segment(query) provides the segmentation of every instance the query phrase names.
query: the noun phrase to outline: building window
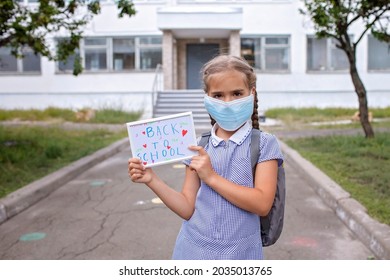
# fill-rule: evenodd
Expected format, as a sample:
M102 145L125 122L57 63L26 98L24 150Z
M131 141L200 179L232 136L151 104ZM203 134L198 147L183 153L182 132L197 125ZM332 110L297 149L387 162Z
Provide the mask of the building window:
M17 0L17 2L26 4L33 3L38 3L39 0Z
M349 69L349 64L348 59L344 51L336 47L337 40L330 38L326 38L318 39L310 35L307 39L307 71L344 71Z
M385 70L389 71L390 69L390 44L380 41L371 35L369 35L368 38L368 70L381 71Z
M36 55L29 47L23 47L21 50L21 57L19 58L15 57L11 52L11 48L7 47L2 47L0 50L0 73L4 74L7 73L13 74L18 73L22 74L23 73L41 73L41 62L40 55Z
M253 67L259 70L269 72L285 72L289 71L290 67L290 36L262 36L260 37L243 37L241 40L241 56L247 60L251 65Z
M151 37L143 37L145 38L140 38L139 49L140 47L140 69L154 69L158 66L157 65L162 63L162 40L161 38Z
M157 65L162 63L162 37L117 37L113 38L109 37L103 37L96 38L90 37L82 40L79 53L69 57L67 61L59 63L57 65L59 71L64 71L69 72L73 69L73 65L76 55L79 55L82 59L83 66L86 72L99 72L103 71L114 72L119 72L135 70L154 70L157 66Z
M84 41L85 68L85 70L96 71L107 70L107 42L106 38L85 38Z
M134 38L130 38L132 39L113 39L113 67L114 71L130 70L135 69L135 43Z
M79 52L78 48L75 52L75 54L70 55L65 62L63 61L59 61L58 64L58 70L63 72L70 71L68 72L73 71L75 61L77 56L80 56Z
M18 72L18 65L17 58L11 54L11 48L6 47L2 47L1 49L0 47L0 71L3 72Z

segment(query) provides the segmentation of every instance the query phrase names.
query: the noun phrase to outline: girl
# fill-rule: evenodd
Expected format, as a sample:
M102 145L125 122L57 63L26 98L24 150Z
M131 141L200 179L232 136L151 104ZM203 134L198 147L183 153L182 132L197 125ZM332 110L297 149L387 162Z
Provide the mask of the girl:
M263 259L263 255L260 235L259 216L267 215L272 205L276 189L278 165L283 164L283 158L276 138L272 134L261 133L260 153L253 183L253 178L250 155L251 128L259 129L257 108L256 75L248 63L241 58L229 55L220 55L205 64L202 70L205 95L204 103L213 125L209 142L205 147L195 146L188 147L199 154L183 162L187 165L182 191L178 192L167 185L149 168L145 168L137 157L129 159L128 172L132 182L144 183L174 212L184 219L173 253L173 259Z

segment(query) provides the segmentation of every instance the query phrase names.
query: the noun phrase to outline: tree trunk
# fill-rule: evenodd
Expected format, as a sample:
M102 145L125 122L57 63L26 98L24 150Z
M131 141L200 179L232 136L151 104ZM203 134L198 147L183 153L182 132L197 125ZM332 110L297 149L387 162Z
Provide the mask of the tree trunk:
M354 87L355 87L355 91L358 97L360 122L364 131L366 138L374 138L374 132L371 125L369 121L367 94L365 87L358 73L356 66L356 62L355 55L354 51L349 51L347 53L350 64L350 73Z

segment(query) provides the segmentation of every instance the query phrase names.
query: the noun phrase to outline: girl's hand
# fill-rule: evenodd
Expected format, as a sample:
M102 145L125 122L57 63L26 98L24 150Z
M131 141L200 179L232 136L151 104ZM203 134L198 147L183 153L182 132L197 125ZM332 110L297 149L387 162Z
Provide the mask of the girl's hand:
M141 160L137 158L130 158L128 161L128 173L131 180L136 183L144 183L146 184L151 182L152 178L152 173L153 175L151 168L147 168L143 165Z
M193 151L197 151L199 153L198 155L193 157L189 166L191 169L196 171L198 175L201 180L207 183L212 177L215 173L212 167L209 155L207 153L202 146L190 146L189 149Z

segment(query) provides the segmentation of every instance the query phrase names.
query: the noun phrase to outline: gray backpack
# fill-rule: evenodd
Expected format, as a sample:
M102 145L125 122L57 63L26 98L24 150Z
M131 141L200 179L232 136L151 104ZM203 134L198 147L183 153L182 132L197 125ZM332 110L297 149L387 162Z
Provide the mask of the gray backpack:
M273 244L277 241L281 234L283 227L284 218L285 198L286 193L285 184L285 173L283 165L278 167L277 187L273 204L267 216L260 217L261 231L261 235L262 243L264 247L269 246ZM255 169L260 152L259 150L260 142L260 135L261 131L257 129L252 129L251 138L251 161L253 172L253 176L255 173ZM198 145L204 147L205 147L208 142L211 135L211 131L203 133Z

